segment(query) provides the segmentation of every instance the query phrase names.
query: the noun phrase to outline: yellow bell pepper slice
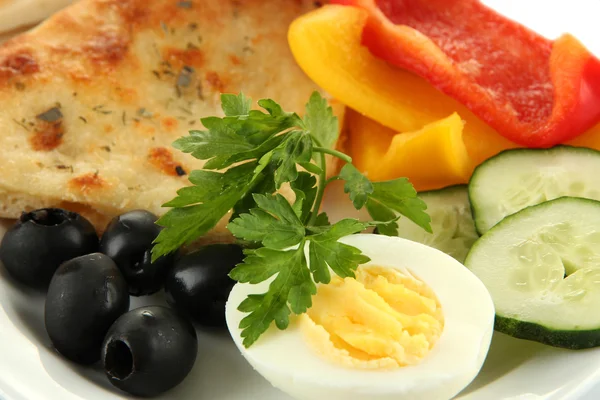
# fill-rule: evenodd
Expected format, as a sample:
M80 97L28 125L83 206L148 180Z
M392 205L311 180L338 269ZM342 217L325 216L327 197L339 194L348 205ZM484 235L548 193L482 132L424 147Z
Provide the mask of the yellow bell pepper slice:
M288 34L290 48L297 62L309 77L334 97L343 103L396 132L407 132L416 131L427 125L455 113L459 114L465 122L463 137L471 161L471 170L479 163L505 149L518 146L500 135L461 104L440 92L423 79L406 71L391 66L371 54L361 43L361 34L367 18L367 11L354 7L328 5L300 17L291 24Z
M327 5L299 18L291 24L288 34L290 48L298 63L308 76L338 100L359 112L350 114L346 121L350 135L350 151L357 166L370 174L371 179L386 179L408 175L420 190L456 183L465 182L475 166L501 151L519 146L501 136L461 104L438 91L423 79L406 71L391 66L371 54L361 43L362 32L368 13L358 8L333 5ZM458 113L465 123L461 134L465 149L471 161L466 173L461 172L466 162L460 146L456 144L458 135L446 135L447 143L454 144L448 148L441 147L441 142L425 139L443 136L428 126L442 120L453 113ZM587 132L566 144L600 149L600 123ZM426 166L421 173L407 168L412 165ZM435 160L434 154L442 154L442 158L434 164L427 165ZM412 132L406 141L399 132ZM385 168L381 161L385 154L387 166ZM429 143L432 148L424 148L424 143ZM390 165L398 162L397 168Z
M397 133L354 111L347 110L346 128L349 134L349 151L356 166L372 180L376 181L392 179L399 177L408 177L418 191L436 189L455 184L467 183L471 173L471 162L462 138L464 123L458 114L454 113L448 117L426 125L422 129L408 133Z
M583 134L577 137L566 143L566 144L574 146L593 148L592 149L600 150L600 124L598 124L593 127Z

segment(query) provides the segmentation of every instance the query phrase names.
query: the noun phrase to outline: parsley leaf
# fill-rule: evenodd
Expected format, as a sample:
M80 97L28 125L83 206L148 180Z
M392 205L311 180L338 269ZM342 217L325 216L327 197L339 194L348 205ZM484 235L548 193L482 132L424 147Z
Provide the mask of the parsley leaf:
M153 261L162 256L177 250L181 246L190 243L208 232L226 215L251 187L264 168L258 163L254 162L241 165L222 173L210 171L197 171L190 175L192 183L196 182L198 186L185 187L178 191L178 196L166 205L173 208L158 220L157 224L164 228L155 240L152 255Z
M323 212L319 214L318 215L315 221L315 226L318 227L326 226L330 225L330 222L328 217L326 213Z
M204 235L233 210L228 229L240 240L256 250L246 250L244 262L233 269L229 276L241 283L257 284L269 280L268 290L264 293L249 295L237 308L247 314L240 324L244 346L249 347L274 323L280 330L288 327L290 314L301 314L311 306L317 283L326 284L331 280L331 271L342 277L353 277L357 267L369 260L360 250L339 241L345 236L360 232L370 226L377 226L382 233L397 234L399 214L403 214L430 232L429 218L425 212L425 204L417 198L414 189L407 179L373 183L350 164L345 165L338 178L345 180L345 189L357 209L365 207L375 221L369 223L347 218L331 225L326 213L319 211L328 180L325 154L333 155L349 163L351 159L333 148L338 137L338 122L326 100L314 92L306 106L306 114L302 120L297 114L284 111L281 106L271 99L262 99L258 103L262 110L252 109L252 101L244 95L223 94L221 98L224 117L208 117L201 120L205 130L192 132L174 143L176 148L206 162L202 170L190 172L189 178L191 185L180 189L174 199L163 206L172 208L156 222L164 228L155 240L152 256L154 260ZM288 183L296 197L291 203L276 190Z
M217 195L222 188L224 183L223 180L225 174L217 172L202 170L195 170L190 172L188 180L194 185L192 186L184 187L177 192L178 196L164 205L166 207L183 207L211 200Z
M246 115L250 112L251 106L251 99L247 97L242 93L238 95L230 94L222 94L221 96L222 108L226 116L235 116Z
M403 215L428 232L433 232L430 225L431 219L425 211L427 207L425 203L417 197L417 193L406 177L382 182L371 182L351 164L345 164L340 173L340 177L346 181L344 189L349 195L356 209L359 209L366 205L367 210L371 216L378 222L377 226L381 233L388 235L397 235L396 213Z
M203 167L206 169L219 169L225 167L229 158L233 155L251 150L253 147L243 136L239 135L231 128L227 125L225 120L219 120L211 125L211 129L207 131L191 131L189 136L178 139L173 145L177 149L190 154L194 157L203 160L208 160L207 164Z
M237 96L230 94L221 95L222 105L226 118L212 117L203 118L201 121L207 130L203 131L191 131L189 136L182 137L173 143L174 147L201 160L208 160L203 169L223 169L241 161L256 160L273 150L288 139L290 135L286 130L303 125L303 121L295 114L283 112L278 104L270 100L262 100L258 103L264 106L268 113L257 110L250 110L251 99L241 94Z
M321 233L310 237L309 254L310 262L310 266L315 282L320 283L329 283L330 279L329 267L340 277L354 277L354 272L360 264L368 262L369 258L363 255L359 249L342 243L337 240L348 235L360 232L368 227L369 223L363 223L354 219L343 219L330 227Z
M373 185L366 176L361 173L351 164L346 164L341 170L339 175L345 182L344 189L345 193L349 193L350 198L354 206L357 210L362 208L366 203L370 194L374 192Z
M276 117L291 117L295 116L299 121L300 119L296 114L292 113L288 113L283 110L280 105L273 100L269 99L263 99L258 101L258 105L264 109L267 110L270 115Z
M302 222L307 220L312 209L315 199L317 191L317 181L314 176L307 172L299 172L296 180L291 183L291 187L294 192L296 197L293 206L294 210Z
M275 180L277 189L285 182L292 182L296 180L298 176L297 164L310 162L313 150L312 140L310 136L301 131L294 131L289 134L286 140L273 151L273 161L277 163L277 168L275 172Z
M394 180L373 183L374 191L370 196L369 200L377 203L408 218L416 224L428 232L432 234L432 229L430 225L431 218L425 211L427 207L426 203L417 197L417 192L407 178L399 178Z
M305 231L304 226L289 203L282 195L268 196L260 194L254 194L254 199L259 208L251 209L249 214L242 214L230 223L227 228L237 237L245 240L262 242L264 246L275 249L282 249L296 245L304 238Z
M269 327L274 320L278 329L286 329L289 323L289 314L303 314L312 304L311 296L316 294L316 283L329 283L330 277L329 268L342 277L352 277L359 264L368 262L369 258L361 254L360 249L338 242L340 238L363 230L370 224L351 219L344 219L321 233L302 239L296 249L286 251L269 247L259 248L246 257L243 264L238 265L231 271L230 276L239 282L257 284L275 276L266 293L251 295L239 305L238 310L249 313L240 324L244 346L251 346ZM249 224L241 229L245 239L253 237L257 240L269 240L268 229L256 219L253 229ZM291 209L283 207L283 203L269 203L271 210L285 210L286 217L291 217ZM304 248L307 240L309 240L310 270L306 259ZM232 232L238 231L241 223L236 220ZM249 220L243 215L239 220L244 220L243 225Z
M235 163L248 160L259 159L270 152L274 149L281 144L281 142L287 137L284 135L277 136L273 136L268 139L259 145L255 146L248 150L230 156L223 162L217 167L220 169L225 168Z
M276 191L275 186L274 179L272 171L267 171L272 167L268 163L265 171L258 176L251 192L249 192L242 197L236 204L233 209L233 213L230 221L232 221L240 215L244 213L248 213L252 208L257 208L257 205L254 199L254 194L271 194Z
M279 329L286 329L289 324L290 309L296 314L304 313L312 304L311 296L316 293L316 286L311 278L310 272L306 265L306 261L304 253L304 241L298 248L294 250L282 251L269 248L260 248L245 258L244 263L237 266L231 271L230 276L238 282L259 283L275 275L275 279L270 283L268 292L250 296L240 304L238 309L243 312L249 313L240 323L244 347L250 347L269 327L274 320Z
M208 118L202 119L203 124L208 127L208 131L191 131L189 136L183 137L174 142L174 147L199 159L208 160L203 169L222 169L242 161L258 159L280 145L289 135L275 135L281 129L286 129L290 127L287 121L280 121L272 126L265 127L261 121L254 119L239 120L233 117L226 117L222 119L216 118ZM253 124L259 124L259 128ZM263 120L262 116L257 119ZM259 113L264 116L267 114ZM263 129L258 131L255 129Z
M369 199L366 204L366 208L370 216L376 221L388 221L375 223L379 233L384 235L391 236L398 236L398 230L397 217L395 212L389 208L376 201Z
M311 96L309 101L306 106L306 113L304 117L304 123L307 130L317 141L318 145L328 148L332 148L337 141L339 132L338 119L333 113L332 109L328 104L326 99L322 97L316 90Z

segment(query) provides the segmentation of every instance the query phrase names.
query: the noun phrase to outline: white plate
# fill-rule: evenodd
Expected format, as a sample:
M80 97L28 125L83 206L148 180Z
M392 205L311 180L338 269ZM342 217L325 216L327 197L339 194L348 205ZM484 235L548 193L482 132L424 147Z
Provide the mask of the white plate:
M4 270L0 269L0 395L3 400L115 400L128 398L110 387L100 368L83 368L64 360L52 349L43 325L43 296L16 286L6 275ZM483 370L475 381L458 398L462 400L553 400L580 399L599 380L600 350L572 351L557 349L496 334ZM178 400L204 399L211 400L291 400L288 396L273 388L246 363L226 332L199 332L199 353L195 367L184 383L160 398ZM159 296L153 296L147 303L159 303L163 301ZM599 397L590 395L591 400Z
M61 358L52 348L43 324L43 295L24 288L14 282L0 265L0 400L115 400L129 398L111 387L98 367L80 367ZM514 339L502 334L495 334L487 359L481 372L476 379L456 400L552 400L599 399L600 394L590 394L590 389L600 381L600 349L571 351L553 348L532 342ZM211 332L199 331L199 352L195 367L183 384L159 398L178 400L291 400L291 398L274 388L249 366L234 345L227 332ZM334 221L343 216L358 216L338 184L329 190L325 206ZM161 304L165 301L160 294L141 300L135 299L131 308L145 304Z
M0 400L114 400L128 398L110 387L99 368L83 368L65 361L53 351L43 325L43 296L16 286L0 266ZM501 334L495 334L484 368L476 379L457 399L464 400L553 400L600 399L600 349L580 351L567 351L511 338ZM272 387L251 369L239 353L226 332L199 332L199 353L195 368L183 384L160 398L177 400L192 399L223 400L289 400L290 398ZM551 38L565 31L574 32L595 54L600 54L600 38L596 37L600 4L595 0L550 1L544 0L489 0L484 1ZM329 207L332 213L347 213L349 209L337 203ZM153 303L164 301L159 295L143 301ZM131 305L135 307L142 304L137 300Z

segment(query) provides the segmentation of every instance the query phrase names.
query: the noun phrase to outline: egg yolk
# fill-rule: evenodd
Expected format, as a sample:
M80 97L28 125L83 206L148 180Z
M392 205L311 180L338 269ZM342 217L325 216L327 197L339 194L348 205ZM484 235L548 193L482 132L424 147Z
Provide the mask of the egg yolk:
M308 344L320 355L331 362L347 367L367 369L386 369L417 364L429 353L442 333L444 320L441 308L435 294L425 283L412 276L409 272L377 266L361 266L357 269L355 279L334 277L329 284L320 285L313 299L313 304L306 314L301 315L299 322Z

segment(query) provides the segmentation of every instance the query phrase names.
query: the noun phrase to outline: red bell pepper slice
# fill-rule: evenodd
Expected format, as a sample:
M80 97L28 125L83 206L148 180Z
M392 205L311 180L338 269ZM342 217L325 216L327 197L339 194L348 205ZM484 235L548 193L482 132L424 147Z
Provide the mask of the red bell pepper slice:
M549 147L572 139L600 121L600 61L572 36L565 35L554 41L547 39L485 6L477 0L330 0L334 3L362 7L370 13L363 32L363 43L376 56L394 65L411 71L427 80L438 89L462 103L509 140L528 147Z

